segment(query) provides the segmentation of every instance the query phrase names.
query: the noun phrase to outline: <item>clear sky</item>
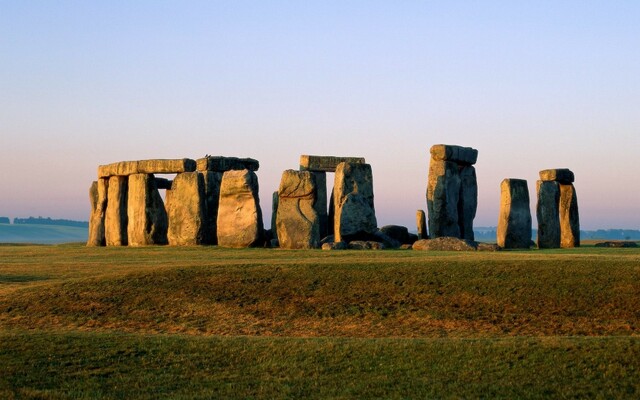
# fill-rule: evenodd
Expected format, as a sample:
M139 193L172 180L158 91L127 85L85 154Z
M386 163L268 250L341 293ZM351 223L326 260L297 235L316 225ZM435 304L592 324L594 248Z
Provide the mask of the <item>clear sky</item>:
M88 190L99 164L147 158L198 158L207 154L258 158L260 191L266 226L270 225L271 193L277 189L283 169L297 168L300 154L364 156L374 172L375 203L379 224L401 224L415 229L415 211L426 208L425 194L430 146L441 142L478 148L479 203L475 226L496 226L501 180L508 177L527 179L533 208L538 170L566 166L575 172L582 228L640 228L640 1L212 1L0 1L0 216L18 217L41 216L88 220L89 211Z

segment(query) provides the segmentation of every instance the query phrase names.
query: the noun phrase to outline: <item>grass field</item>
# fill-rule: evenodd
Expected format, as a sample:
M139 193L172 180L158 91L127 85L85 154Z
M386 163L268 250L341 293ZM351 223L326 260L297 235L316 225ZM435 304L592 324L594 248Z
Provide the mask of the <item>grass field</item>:
M636 398L640 396L640 249L583 248L566 250L463 253L402 251L291 251L256 249L233 250L208 247L88 248L76 244L51 246L0 246L0 398L488 398Z

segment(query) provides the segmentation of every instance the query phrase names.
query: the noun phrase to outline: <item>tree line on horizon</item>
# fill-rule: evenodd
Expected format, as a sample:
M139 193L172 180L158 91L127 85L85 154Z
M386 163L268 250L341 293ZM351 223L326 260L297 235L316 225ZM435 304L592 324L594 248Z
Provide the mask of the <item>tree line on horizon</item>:
M49 217L44 217L38 216L40 217L17 218L17 217L13 219L13 224L22 224L45 225L67 226L76 227L88 227L88 221L80 221L64 219L53 219ZM5 224L10 224L11 222L8 217L0 217L0 223Z

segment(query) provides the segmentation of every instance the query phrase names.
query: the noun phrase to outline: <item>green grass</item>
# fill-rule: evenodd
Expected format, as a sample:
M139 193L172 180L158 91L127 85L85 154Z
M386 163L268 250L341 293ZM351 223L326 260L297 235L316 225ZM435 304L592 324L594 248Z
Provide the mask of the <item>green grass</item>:
M289 251L256 249L234 250L211 247L88 248L78 245L0 247L0 398L19 398L389 398L521 398L576 397L637 398L640 391L640 249L608 249L588 247L567 250L464 253L401 251Z

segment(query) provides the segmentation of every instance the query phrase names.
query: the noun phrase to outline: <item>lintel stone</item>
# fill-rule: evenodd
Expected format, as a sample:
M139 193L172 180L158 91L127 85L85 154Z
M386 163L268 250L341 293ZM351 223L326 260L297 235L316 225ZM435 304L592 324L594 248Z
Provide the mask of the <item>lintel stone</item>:
M570 169L562 168L560 169L549 169L543 170L539 172L540 179L543 181L555 181L564 184L568 184L573 183L575 179L574 174Z
M187 158L181 159L160 159L129 161L125 161L104 165L98 166L98 178L106 178L112 176L127 176L135 174L169 174L195 171L196 167L196 161Z
M366 160L362 157L345 157L327 156L305 155L300 155L300 170L305 170L319 172L335 172L338 165L343 162L364 164Z
M472 165L476 163L478 155L478 150L468 147L453 145L436 144L431 147L430 151L432 159L439 161L450 161L465 165Z
M259 168L259 161L251 158L224 157L222 156L209 156L197 160L197 170L200 171L224 172L234 170L243 170L245 169L256 172Z

